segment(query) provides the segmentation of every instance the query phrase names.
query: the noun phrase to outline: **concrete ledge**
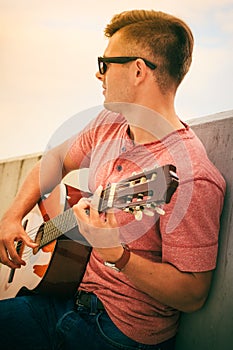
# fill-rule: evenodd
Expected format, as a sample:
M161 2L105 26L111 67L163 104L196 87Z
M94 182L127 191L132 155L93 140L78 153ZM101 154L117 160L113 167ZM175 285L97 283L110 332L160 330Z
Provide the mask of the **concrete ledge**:
M214 115L190 120L189 124L200 138L205 146L208 154L210 158L223 175L226 181L227 188L223 211L221 219L221 226L219 242L219 250L217 268L215 272L213 281L208 299L204 307L197 312L190 314L182 314L180 329L177 339L176 350L232 350L233 314L233 303L232 299L233 293L233 279L232 275L233 271L233 227L232 222L233 216L232 212L233 192L233 111L229 111Z
M193 126L197 125L201 125L203 124L216 122L222 120L228 119L233 117L233 110L229 110L231 111L225 111L214 114L204 116L200 117L193 118L188 121L188 124Z
M16 194L18 189L25 177L31 169L36 162L41 158L41 154L37 153L39 154L34 154L15 158L11 158L6 160L0 161L0 193L1 197L0 212L0 217L1 217L10 204L14 198Z

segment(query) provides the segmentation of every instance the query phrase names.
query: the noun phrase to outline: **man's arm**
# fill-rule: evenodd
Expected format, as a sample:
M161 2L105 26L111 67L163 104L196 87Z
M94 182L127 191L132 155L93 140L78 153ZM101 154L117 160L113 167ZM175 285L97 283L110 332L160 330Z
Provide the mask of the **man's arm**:
M208 295L212 277L212 271L202 272L197 273L183 272L179 270L174 266L168 263L163 263L153 262L137 255L131 252L129 260L125 267L122 271L138 289L144 292L160 302L171 307L184 312L193 312L201 308L204 304ZM123 252L122 247L107 249L96 249L104 261L117 261L121 256Z
M155 263L140 257L134 254L131 254L130 260L123 271L138 288L158 300L162 303L184 312L192 312L201 308L206 300L210 286L212 274L211 270L207 272L192 273L182 272L170 264L166 263Z
M36 164L26 178L18 192L12 204L5 214L0 222L0 261L12 268L18 268L25 263L16 252L15 246L15 242L21 240L27 245L33 249L36 245L31 240L24 230L21 223L23 218L36 204L43 194L48 193L56 186L67 173L74 169L74 165L67 152L70 145L69 140L61 145L51 150L44 155L41 161Z
M206 300L210 286L212 274L211 271L197 273L183 272L178 269L174 266L168 263L161 263L153 262L131 252L129 261L122 271L132 282L138 289L146 293L155 299L164 304L184 312L192 312L201 308ZM113 227L117 227L117 223L115 219L114 213L105 213L105 218L102 217L94 207L90 205L90 201L82 199L73 208L78 221L80 231L88 241L91 238L94 243L102 240L104 246L108 232L108 227L110 235ZM115 242L111 246L99 249L100 245L93 247L104 261L116 262L122 255L123 249L119 241L117 245ZM96 234L100 235L101 229L103 230L103 236L98 240L94 238Z

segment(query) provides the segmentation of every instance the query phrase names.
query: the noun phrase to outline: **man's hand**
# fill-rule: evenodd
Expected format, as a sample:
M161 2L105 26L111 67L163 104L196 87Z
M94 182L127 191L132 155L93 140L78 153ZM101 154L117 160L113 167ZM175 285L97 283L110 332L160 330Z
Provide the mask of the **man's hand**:
M98 200L100 189L98 189L91 200L86 198L82 198L73 208L76 217L78 222L79 229L81 233L95 250L100 254L103 260L116 261L121 257L123 250L119 237L119 230L117 222L115 217L114 210L111 210L105 213L99 213L97 209L98 207Z
M25 261L20 257L16 250L16 242L21 241L28 246L32 248L37 247L37 244L33 242L22 227L21 220L17 220L7 215L5 215L0 223L0 262L6 265L11 268L19 268L25 265Z

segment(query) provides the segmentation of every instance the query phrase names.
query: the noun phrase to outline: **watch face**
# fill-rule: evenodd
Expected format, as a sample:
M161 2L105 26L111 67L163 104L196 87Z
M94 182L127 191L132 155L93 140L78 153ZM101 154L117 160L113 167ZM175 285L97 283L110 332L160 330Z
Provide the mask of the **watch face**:
M120 272L120 269L117 268L114 263L113 263L106 261L105 260L104 265L118 272Z

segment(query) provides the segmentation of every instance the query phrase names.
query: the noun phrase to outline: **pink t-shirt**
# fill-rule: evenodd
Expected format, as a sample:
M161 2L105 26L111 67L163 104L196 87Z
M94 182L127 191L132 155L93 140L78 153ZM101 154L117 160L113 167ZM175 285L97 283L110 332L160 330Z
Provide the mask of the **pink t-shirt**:
M78 167L89 168L89 191L94 192L99 185L106 187L108 183L117 182L128 177L134 172L140 172L145 168L149 169L170 163L176 165L180 183L169 204L164 205L165 215L150 217L144 215L142 221L136 221L128 218L128 214L123 213L120 219L122 226L121 234L123 239L134 253L155 262L165 262L176 266L180 271L191 272L209 271L215 268L218 244L219 220L222 208L225 189L225 182L219 172L208 159L204 148L200 141L188 126L178 131L173 131L161 140L142 145L133 143L128 134L128 124L123 116L115 113L104 110L100 115L85 128L75 139L70 149L69 154ZM139 342L147 344L155 344L165 341L176 334L179 320L179 311L163 304L137 289L123 273L119 273L105 266L97 253L93 250L80 288L86 291L95 293L103 303L109 315L118 328L129 337Z

